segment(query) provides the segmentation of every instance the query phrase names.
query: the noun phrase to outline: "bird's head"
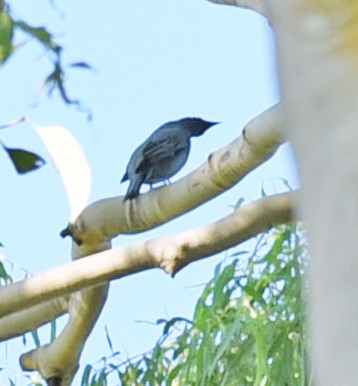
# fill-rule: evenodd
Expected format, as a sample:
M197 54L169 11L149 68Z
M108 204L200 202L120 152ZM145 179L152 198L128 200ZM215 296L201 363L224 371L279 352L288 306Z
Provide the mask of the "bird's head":
M199 118L184 118L179 121L185 128L185 129L189 131L191 136L199 136L203 134L207 129L215 125L221 123L219 122L211 122L203 120Z

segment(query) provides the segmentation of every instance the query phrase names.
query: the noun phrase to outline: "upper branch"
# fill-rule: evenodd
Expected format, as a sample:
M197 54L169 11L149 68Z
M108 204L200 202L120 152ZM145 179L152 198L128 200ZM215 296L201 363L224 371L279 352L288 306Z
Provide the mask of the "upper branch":
M73 224L69 226L68 231L78 244L85 244L87 249L90 245L106 242L119 234L127 233L136 233L156 227L197 207L227 190L244 178L247 174L274 154L283 141L282 135L279 105L275 105L252 120L245 127L241 136L223 148L210 155L205 163L186 177L168 186L164 186L139 196L135 199L124 201L122 196L105 199L96 202L86 208Z
M207 0L213 3L228 5L230 5L255 11L260 14L266 17L268 17L268 0Z

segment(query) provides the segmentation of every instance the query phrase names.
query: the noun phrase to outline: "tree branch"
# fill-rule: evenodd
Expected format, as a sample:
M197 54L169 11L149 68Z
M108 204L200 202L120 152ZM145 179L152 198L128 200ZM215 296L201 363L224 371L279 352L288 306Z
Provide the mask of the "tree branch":
M147 269L162 267L173 276L179 270L191 262L206 257L237 244L277 224L291 220L292 194L263 199L240 210L228 217L208 226L182 234L109 251L111 239L121 233L136 233L155 227L189 211L218 195L234 185L255 168L273 155L282 142L279 106L274 106L248 123L239 138L224 148L210 155L208 161L185 178L170 186L157 189L130 201L123 202L122 196L99 201L89 206L66 231L74 240L72 256L76 261L5 288L0 289L0 316L78 290L82 291L70 295L69 322L59 337L48 346L43 346L21 357L22 368L39 370L45 379L61 379L63 386L69 385L78 367L78 361L85 342L95 323L106 300L108 289L107 281ZM33 315L34 307L30 313L33 321L41 321ZM24 327L23 318L19 323ZM92 255L84 259L79 258Z
M30 301L35 304L57 296L62 296L78 290L149 269L162 267L167 273L173 276L181 269L192 262L212 255L236 245L278 224L285 223L292 220L292 214L293 202L295 193L292 192L263 198L253 203L239 209L230 215L216 222L199 228L174 235L120 248L102 252L72 262L1 289L0 306L0 316L6 315L17 310L28 307Z
M71 296L69 311L70 319L65 328L62 332L51 344L40 347L21 356L20 361L21 365L24 370L39 370L44 379L52 379L56 378L61 380L61 386L69 386L79 366L79 359L85 343L95 324L103 307L108 294L109 284L105 284L98 287L83 290Z
M207 0L213 3L219 4L236 6L242 8L251 10L256 12L268 18L268 4L269 0Z
M88 206L68 229L74 239L80 244L82 243L89 246L105 242L120 234L131 234L154 228L190 211L222 193L239 182L251 171L271 157L283 142L279 105L275 105L252 120L246 125L241 136L223 148L210 155L205 163L190 174L182 179L168 186L164 186L139 196L134 200L128 200L124 202L122 196L100 200Z
M68 311L68 297L59 297L36 305L29 308L25 308L4 317L0 318L0 341L1 341L16 337L34 329L62 315Z

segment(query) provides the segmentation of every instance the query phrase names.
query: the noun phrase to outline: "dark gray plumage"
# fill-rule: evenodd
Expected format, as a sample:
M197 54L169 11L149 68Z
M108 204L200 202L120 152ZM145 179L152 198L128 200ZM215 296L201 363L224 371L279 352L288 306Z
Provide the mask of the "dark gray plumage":
M133 153L128 163L126 172L122 178L121 183L129 179L130 184L126 194L123 200L132 199L138 196L140 188L143 183L152 184L167 180L178 172L184 165L188 158L190 150L190 138L194 136L201 136L208 128L219 123L205 121L199 118L185 118L180 120L169 122L161 126L142 144Z

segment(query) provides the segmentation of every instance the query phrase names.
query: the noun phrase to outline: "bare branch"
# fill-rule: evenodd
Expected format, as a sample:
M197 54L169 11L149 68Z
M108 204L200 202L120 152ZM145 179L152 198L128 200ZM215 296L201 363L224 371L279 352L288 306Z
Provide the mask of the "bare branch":
M285 223L292 220L292 213L294 192L266 197L237 210L232 214L212 224L178 234L108 251L101 252L48 271L1 289L0 306L0 317L29 306L29 302L35 304L60 295L65 295L89 286L97 285L105 282L149 269L161 267L172 276L185 266L194 261L207 257L236 245L278 224Z
M57 378L61 380L61 386L69 386L79 366L79 360L83 347L97 320L102 309L108 294L109 284L105 284L98 287L86 289L71 296L69 311L70 313L70 320L60 335L51 344L37 348L30 352L21 356L20 361L21 365L24 370L38 370L45 379Z
M111 239L121 233L136 233L155 227L189 211L209 200L233 186L252 170L272 156L282 143L279 107L274 106L247 124L239 138L224 148L209 156L209 160L187 177L168 187L161 188L124 203L122 196L99 201L86 208L76 221L64 232L74 237L73 257L76 261L0 290L0 316L37 304L52 298L80 290L70 296L69 311L69 322L59 337L49 345L40 347L22 356L21 361L22 367L27 370L37 369L45 379L61 379L63 386L69 385L78 367L78 361L85 342L97 319L107 297L108 284L102 284L111 280L148 269L161 267L172 275L191 262L206 257L237 244L277 224L291 220L292 194L266 198L239 210L232 215L208 226L176 235L115 250L109 250ZM15 334L11 334L7 323L15 318L8 317L3 320L6 333L3 337L17 335L24 326L24 320L21 313L17 312L20 322ZM48 320L48 314L44 313L44 319L34 316L35 306L29 312L33 321L40 323Z
M59 298L55 298L32 307L23 309L20 311L15 312L0 319L0 341L6 340L23 334L24 333L32 330L66 313L68 309L68 299L63 297Z
M77 219L74 224L70 225L69 230L74 239L89 246L107 241L120 234L136 233L156 227L197 207L227 190L243 179L246 175L273 155L283 141L279 105L275 105L252 120L246 125L241 136L228 145L212 154L205 163L186 177L171 185L158 188L140 196L136 199L123 202L123 196L100 200L87 207Z
M230 5L255 11L260 14L264 16L268 17L268 12L267 12L269 0L207 0L213 3L226 5Z

